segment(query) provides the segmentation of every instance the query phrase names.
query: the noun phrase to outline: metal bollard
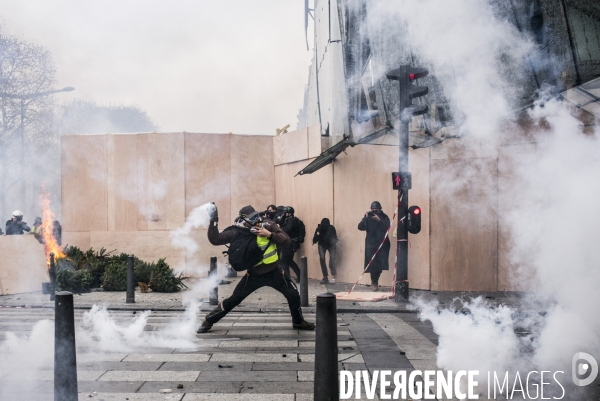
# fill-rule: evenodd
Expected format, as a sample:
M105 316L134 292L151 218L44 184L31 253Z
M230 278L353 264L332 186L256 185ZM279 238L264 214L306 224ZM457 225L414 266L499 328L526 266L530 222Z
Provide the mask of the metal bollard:
M126 303L135 303L135 286L134 263L134 256L129 254L127 261L127 280L126 299Z
M56 275L55 264L54 253L50 253L50 266L49 270L50 282L50 300L53 301L55 300L55 281Z
M232 278L237 277L237 271L232 268L233 267L228 267L227 273L226 277L228 278Z
M409 301L409 284L408 280L404 280L396 282L395 293L395 302L399 304L404 303Z
M300 259L300 287L301 307L308 307L309 305L308 279L307 262L307 257L303 255Z
M337 321L336 296L331 293L325 293L317 296L316 334L315 353L314 388L314 401L326 401L339 400L338 358L337 339Z
M56 292L55 301L55 334L54 357L54 401L78 401L77 373L75 335L73 297L72 293L66 291Z
M211 288L209 296L209 304L212 305L218 305L218 283L216 283L213 288ZM217 275L217 257L214 256L210 258L210 263L209 278L213 278L212 277Z

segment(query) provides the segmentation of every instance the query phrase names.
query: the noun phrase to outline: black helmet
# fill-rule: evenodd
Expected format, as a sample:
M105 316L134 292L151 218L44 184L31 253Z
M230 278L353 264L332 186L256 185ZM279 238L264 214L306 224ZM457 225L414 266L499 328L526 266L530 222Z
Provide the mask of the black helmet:
M248 205L249 206L244 206L244 207L240 209L239 214L242 218L247 216L255 212L255 210L252 206Z
M382 208L381 204L379 203L381 202L375 201L371 203L371 209L377 209L381 210Z
M285 209L287 213L291 213L289 214L294 215L295 211L293 207L289 206L288 205Z

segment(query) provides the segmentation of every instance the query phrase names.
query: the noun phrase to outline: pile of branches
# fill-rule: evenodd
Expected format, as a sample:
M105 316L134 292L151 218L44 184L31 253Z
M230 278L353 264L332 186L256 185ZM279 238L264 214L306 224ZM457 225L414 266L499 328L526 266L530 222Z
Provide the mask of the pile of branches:
M85 252L74 246L68 246L64 248L65 257L56 259L56 279L55 283L57 291L68 291L76 293L87 292L94 288L101 288L106 291L126 291L127 285L127 265L128 255L124 253L114 255L102 247L98 252L91 248ZM183 274L176 275L163 258L157 262L147 263L134 256L134 268L135 282L147 284L154 292L177 292L186 287L183 281Z

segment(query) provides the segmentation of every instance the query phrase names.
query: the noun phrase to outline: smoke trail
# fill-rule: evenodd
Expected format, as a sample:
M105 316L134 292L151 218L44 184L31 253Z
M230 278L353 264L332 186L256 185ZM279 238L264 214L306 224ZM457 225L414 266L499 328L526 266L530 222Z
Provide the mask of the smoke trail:
M509 221L512 263L520 268L514 280L533 275L534 290L526 306L530 313L520 313L505 306L493 308L480 299L464 305L470 312L463 314L450 310L437 311L437 306L421 301L414 303L422 310L421 317L432 322L439 339L437 359L439 367L453 370L476 369L483 371L500 371L536 368L570 371L571 357L580 350L600 357L600 314L595 310L600 303L600 268L600 253L594 239L600 238L600 214L596 212L600 189L600 145L596 137L583 135L579 127L581 122L573 116L567 104L549 98L541 92L541 99L529 113L535 145L528 156L513 154L512 165L517 183L510 191L519 202L500 217ZM529 54L533 60L542 59L532 41L519 32L506 18L501 18L503 2L468 0L457 2L434 0L394 2L379 0L369 4L368 21L370 37L383 44L389 36L401 41L400 46L411 50L436 78L457 114L464 115L463 133L470 135L469 140L480 140L495 150L506 131L518 127L511 109L523 94L524 73ZM447 184L444 190L451 194L455 188L468 187L468 178ZM523 336L514 334L517 328L532 334ZM385 66L379 66L381 77Z
M193 209L183 226L175 230L170 233L172 243L174 247L185 250L190 257L197 252L199 248L198 244L191 235L192 229L196 228L205 227L207 226L210 220L210 213L215 209L215 205L211 203L207 203Z

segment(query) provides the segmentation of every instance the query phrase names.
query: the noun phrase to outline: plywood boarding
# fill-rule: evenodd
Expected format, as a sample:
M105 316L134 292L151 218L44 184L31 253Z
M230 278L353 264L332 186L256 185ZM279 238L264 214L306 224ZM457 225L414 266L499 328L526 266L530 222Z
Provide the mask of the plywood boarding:
M0 257L2 261L0 265L0 293L4 295L31 292L39 292L42 288L42 282L49 281L46 259L43 246L35 239L33 235L25 235L21 236L0 236Z
M448 159L431 160L431 290L448 291L497 291L497 163L495 158L485 159Z
M347 154L340 154L334 163L334 220L340 241L338 249L339 271L337 279L343 282L355 282L364 269L364 249L365 233L356 229L364 215L370 208L371 203L376 200L382 204L383 210L391 220L397 204L397 192L392 190L391 179L391 172L396 171L398 166L398 147L360 145L349 149ZM393 240L389 258L390 270L383 273L380 279L380 285L391 285L393 276L394 256ZM362 284L370 284L370 274L365 274L361 280Z
M531 159L535 157L537 144L533 143L516 145L511 145L501 148L498 161L498 275L498 291L528 291L536 288L535 278L532 260L528 259L533 255L529 253L519 253L513 248L514 234L510 229L515 226L510 224L514 217L509 213L519 209L522 200L518 188L524 184L519 178L519 172L528 171L518 168L522 165L530 165Z
M274 190L273 143L273 138L269 136L255 136L231 135L231 214L232 218L237 216L240 209L246 205L252 205L257 210L265 210L268 205L274 203Z
M90 232L70 232L62 231L62 245L64 246L68 245L77 247L84 251L88 250L91 246L90 237Z
M214 246L208 242L207 229L196 229L191 232L190 237L195 243L198 246L196 252L191 249L186 252L186 264L185 275L191 277L206 277L210 266L210 258L213 256L217 257L218 266L221 273L225 274L224 269L227 262L227 257L223 255L223 251L228 249L224 246ZM228 224L221 224L219 228L221 230L228 226Z
M274 165L278 165L307 159L309 156L309 152L308 131L306 127L298 130L290 132L273 137Z
M185 191L184 156L184 138L183 133L159 134L138 134L138 195L139 201L138 230L169 230L182 226L185 220Z
M321 138L322 140L321 132L321 128L320 124L316 124L307 128L308 132L307 131L308 143L308 157L312 158L316 157L320 155L322 151Z
M172 245L169 231L144 231L122 232L108 232L90 232L90 238L91 246L95 249L99 249L103 247L110 251L122 252L135 255L142 260L150 262L155 261L161 258L165 258L167 263L174 269L184 269L185 265L185 251L181 249L177 249Z
M307 256L309 278L322 278L317 245L312 245L312 238L317 226L323 218L327 217L335 225L333 210L333 167L329 165L312 174L293 177L294 175L312 160L306 160L298 162L276 166L275 171L276 204L294 207L296 216L302 220L306 227L306 238L300 249L296 254L295 260L299 265L301 256ZM327 253L327 260L330 258Z
M138 229L138 206L137 185L138 179L137 175L138 159L137 144L138 140L136 135L107 135L108 163L108 178L107 182L108 194L108 231L133 231Z
M408 276L410 288L430 290L430 234L429 230L430 214L430 170L429 172L430 162L429 157L431 148L425 148L423 149L409 150L409 170L412 174L412 188L409 192L409 206L415 205L420 206L422 210L421 223L421 232L414 235L409 233L409 243ZM396 251L392 246L392 252ZM394 227L398 226L395 221Z
M208 202L215 202L219 210L219 217L222 222L231 222L231 178L230 141L231 135L185 133L185 194L186 216L189 216L193 209Z
M62 180L61 184L62 202L62 224L65 231L107 230L108 211L107 206L107 139L105 135L100 136L94 135L79 135L75 136L62 136L61 141L61 172Z

